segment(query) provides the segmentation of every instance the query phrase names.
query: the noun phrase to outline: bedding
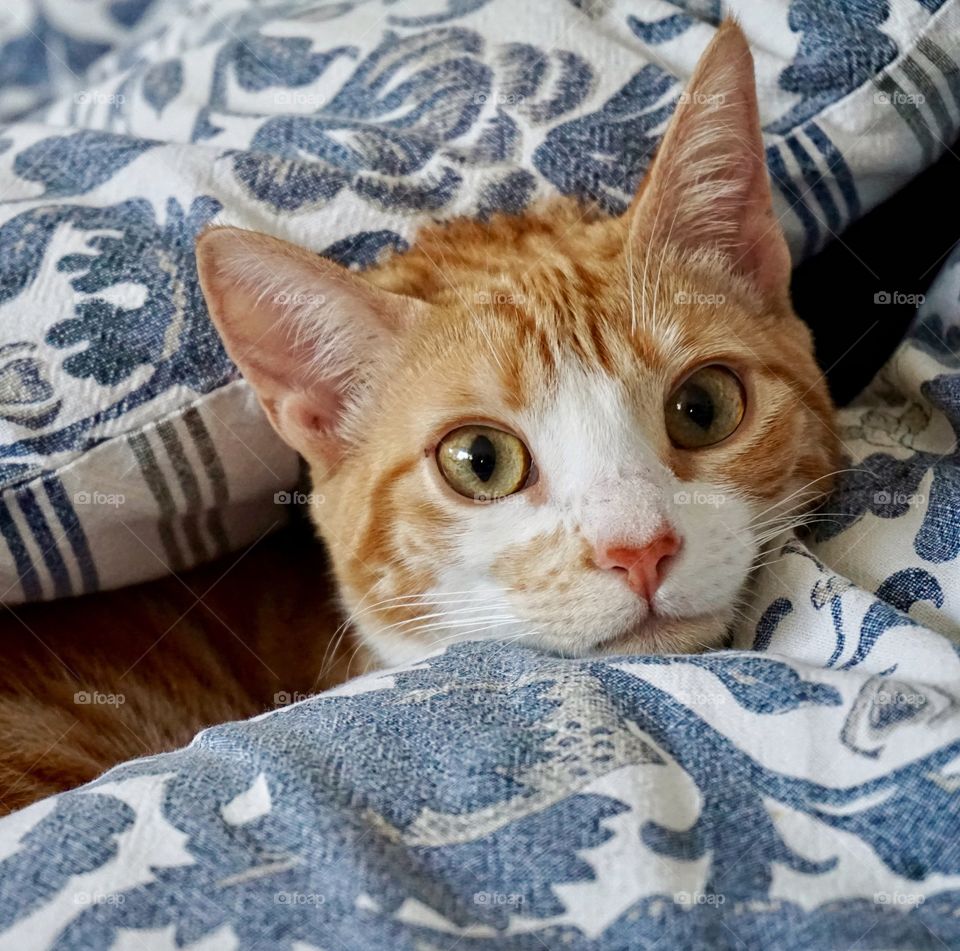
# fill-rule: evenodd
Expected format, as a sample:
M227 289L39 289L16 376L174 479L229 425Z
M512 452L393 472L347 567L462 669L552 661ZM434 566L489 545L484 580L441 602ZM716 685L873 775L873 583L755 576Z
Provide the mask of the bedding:
M0 949L392 949L494 949L616 951L623 949L940 949L960 946L960 248L936 280L909 337L839 424L851 463L811 536L786 535L760 575L753 615L739 626L734 650L691 656L561 659L513 645L461 644L397 670L368 675L314 699L277 694L279 708L252 720L209 728L183 750L121 765L89 785L0 819Z
M94 783L0 819L0 949L433 949L940 949L960 946L960 251L946 261L905 342L839 423L850 466L809 534L784 536L758 577L751 614L739 625L732 650L697 656L561 659L512 645L464 644L309 699L277 693L277 710L202 732L186 749L121 765ZM555 2L549 7L480 0L318 3L172 0L21 0L0 15L0 411L3 422L0 570L4 601L32 600L120 584L191 564L254 539L281 519L298 463L274 438L216 341L197 289L192 250L195 233L212 220L270 231L359 267L408 241L424 218L519 208L552 191L583 193L617 211L641 175L672 102L720 14L719 3ZM799 260L933 159L960 126L960 12L952 0L828 3L732 4L755 42L771 170L792 250Z
M277 0L16 0L0 9L0 389L0 592L7 603L45 599L127 584L185 568L252 542L284 520L298 475L297 457L278 442L216 339L197 285L192 249L197 232L212 221L265 230L359 268L407 244L425 219L518 210L551 193L575 194L618 212L633 193L682 86L722 13L718 0L515 3L508 0ZM778 0L760 4L738 0L723 8L739 15L754 47L770 170L782 222L799 261L935 159L960 130L960 0Z

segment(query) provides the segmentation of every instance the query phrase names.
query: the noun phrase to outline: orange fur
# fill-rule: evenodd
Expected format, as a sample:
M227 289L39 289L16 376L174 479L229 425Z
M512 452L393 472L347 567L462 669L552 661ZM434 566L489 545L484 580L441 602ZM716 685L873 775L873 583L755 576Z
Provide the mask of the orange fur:
M349 658L362 643L382 659L405 659L462 636L518 637L560 652L697 650L721 645L764 541L758 519L814 504L827 490L840 458L828 392L813 357L810 335L789 306L787 249L771 212L748 48L737 27L725 24L702 61L641 191L627 215L611 219L567 199L556 200L523 215L439 224L424 229L411 249L360 277L270 236L213 228L198 242L198 267L213 320L279 433L308 459L316 491L310 514L327 546L353 640L330 643L336 624L329 613L316 617L315 571L292 559L305 594L291 614L289 574L244 580L243 564L218 587L281 606L257 612L248 603L231 624L246 648L214 617L202 631L176 621L178 586L172 582L152 589L153 615L142 596L121 593L25 611L36 641L9 619L4 634L11 662L0 678L0 732L15 738L0 758L0 809L88 779L120 758L181 744L202 724L258 712L275 691L320 687L350 673ZM534 458L534 482L506 501L478 504L447 487L434 458L439 439L465 423L491 424L524 440ZM672 388L700 365L728 365L741 378L748 408L736 432L707 449L692 451L671 444L663 418ZM604 543L644 545L660 518L685 526L688 536L670 571L680 579L661 604L641 602L595 555ZM76 707L71 698L78 684L131 697L118 711ZM673 490L706 485L723 499L716 512L682 509ZM291 571L289 552L276 545L246 559L247 569L278 556ZM137 657L168 626L171 631L138 662ZM268 676L250 658L255 654L279 674ZM699 557L709 578L689 567ZM64 661L61 670L40 641Z
M0 675L0 815L91 780L118 762L184 746L205 726L248 717L330 687L365 669L370 661L348 639L335 639L340 620L323 552L306 532L287 529L241 554L174 578L117 591L4 610L0 617L0 634L4 660ZM123 702L77 703L82 693L121 698Z

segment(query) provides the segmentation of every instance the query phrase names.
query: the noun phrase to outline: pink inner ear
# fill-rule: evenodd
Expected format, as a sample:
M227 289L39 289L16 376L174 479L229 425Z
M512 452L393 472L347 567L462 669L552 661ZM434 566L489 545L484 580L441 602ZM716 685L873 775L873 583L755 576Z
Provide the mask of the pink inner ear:
M279 435L303 454L316 451L319 437L326 447L335 436L344 409L359 382L365 378L425 305L378 289L359 276L308 251L265 235L227 228L209 230L198 241L197 256L201 285L213 320L229 354L256 392Z
M719 250L728 260L732 270L748 278L763 295L778 298L788 292L791 258L774 212L757 105L752 56L743 33L735 23L726 20L705 51L667 129L647 180L634 205L633 231L656 244L665 242L685 251Z

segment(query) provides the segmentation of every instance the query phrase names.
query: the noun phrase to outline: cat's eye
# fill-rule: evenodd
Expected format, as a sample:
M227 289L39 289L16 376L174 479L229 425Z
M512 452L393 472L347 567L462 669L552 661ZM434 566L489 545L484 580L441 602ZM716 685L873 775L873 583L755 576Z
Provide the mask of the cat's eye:
M442 439L437 449L436 456L441 473L450 486L461 495L481 501L493 500L518 492L527 484L531 466L530 453L522 441L513 434L486 425L467 425L454 430Z
M709 365L696 370L675 388L666 401L665 414L667 432L673 443L682 449L697 449L711 446L725 439L738 429L744 415L746 400L742 383L733 371L721 365Z

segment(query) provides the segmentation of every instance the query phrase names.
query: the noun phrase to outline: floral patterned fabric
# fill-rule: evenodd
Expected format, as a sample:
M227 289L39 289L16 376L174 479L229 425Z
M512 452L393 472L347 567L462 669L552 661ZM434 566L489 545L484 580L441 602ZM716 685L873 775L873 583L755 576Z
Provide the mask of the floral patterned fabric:
M12 0L0 9L0 189L0 591L7 602L49 598L128 583L182 568L246 544L282 520L286 509L271 502L297 481L297 458L274 437L209 324L197 283L192 247L197 231L213 220L268 231L360 268L407 244L426 219L520 210L539 197L558 192L597 200L612 213L623 209L637 186L679 93L722 13L716 0L515 3L508 0L283 0ZM778 208L797 259L811 252L934 159L960 130L960 6L957 0L743 0L724 7L739 15L755 49L768 157Z
M946 264L906 341L855 406L843 411L839 425L851 462L826 510L833 514L808 537L788 536L760 573L754 617L736 632L737 649L693 656L560 659L513 645L464 643L405 668L371 675L249 721L205 730L187 749L122 765L88 786L0 819L0 949L213 949L389 951L704 949L940 949L960 947L960 448L960 249Z
M787 536L760 573L752 616L736 633L736 649L694 656L560 659L513 645L464 643L405 668L372 675L251 720L207 729L187 749L121 765L89 785L0 819L0 948L306 951L414 951L734 949L943 949L960 947L960 302L960 249L938 278L910 335L857 404L841 413L840 430L851 461L813 534Z
M699 656L562 660L516 646L467 644L246 721L206 730L187 749L122 765L92 784L0 819L0 949L290 949L458 949L936 949L960 947L960 253L953 254L921 309L911 335L839 424L850 466L811 535L785 537L758 577L751 620L737 630L734 650ZM8 5L0 14L0 246L0 415L3 433L0 574L9 599L40 598L129 581L233 547L274 523L270 494L296 479L296 460L274 440L212 334L197 289L191 242L210 219L265 229L360 266L409 240L422 218L520 207L549 190L591 194L622 208L719 11L719 3L554 2L551 9L496 1L294 3L52 0ZM765 34L739 9L757 48L770 166L794 252L801 257L931 159L958 130L957 7L951 2L764 3Z

